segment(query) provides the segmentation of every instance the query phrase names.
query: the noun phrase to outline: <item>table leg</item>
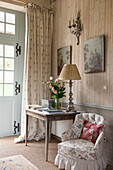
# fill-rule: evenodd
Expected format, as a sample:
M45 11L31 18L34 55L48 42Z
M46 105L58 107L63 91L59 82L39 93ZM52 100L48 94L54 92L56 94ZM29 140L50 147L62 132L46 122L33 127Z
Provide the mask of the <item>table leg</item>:
M28 115L26 113L26 129L25 140L25 144L27 147L27 143L28 133Z
M49 120L47 118L46 125L46 130L45 143L45 160L48 161L48 151L49 137Z
M49 125L49 142L51 142L51 134L52 122L50 120Z
M75 115L73 118L73 124L75 120Z

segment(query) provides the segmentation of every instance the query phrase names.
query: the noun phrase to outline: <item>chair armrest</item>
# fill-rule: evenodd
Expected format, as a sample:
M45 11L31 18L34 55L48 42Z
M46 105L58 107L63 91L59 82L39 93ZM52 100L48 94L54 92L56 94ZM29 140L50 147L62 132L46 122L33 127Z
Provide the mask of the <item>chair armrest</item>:
M95 144L95 148L98 148L103 141L104 136L104 132L102 131L99 135L97 139Z
M104 136L104 132L102 131L99 135L97 139L94 147L97 151L98 157L99 159L102 155L103 157L104 151L103 140Z
M61 137L62 141L72 140L70 139L76 139L80 137L83 126L83 119L79 118L79 115L77 119L76 118L74 124L71 126L73 127L63 133L62 134L62 139Z
M77 133L76 135L76 131L75 133L73 128L72 128L68 130L63 133L62 134L62 139L61 137L62 141L65 141L78 138Z

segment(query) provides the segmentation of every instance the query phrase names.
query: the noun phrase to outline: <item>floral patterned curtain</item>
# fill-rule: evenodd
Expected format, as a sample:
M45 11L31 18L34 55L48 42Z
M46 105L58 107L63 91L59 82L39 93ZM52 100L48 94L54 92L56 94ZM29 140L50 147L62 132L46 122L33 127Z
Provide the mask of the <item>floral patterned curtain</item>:
M16 143L24 140L25 136L25 109L26 105L37 104L41 104L41 100L42 98L47 99L49 98L47 83L51 74L51 44L52 40L53 22L53 14L52 10L39 7L40 6L28 4L26 7L27 25L27 31L26 50L25 67L24 76L23 95L22 106L21 127L21 135L13 141ZM29 125L28 130L29 128L28 139L30 140L32 139L39 140L45 137L45 131L44 122L40 120L33 118L29 118Z

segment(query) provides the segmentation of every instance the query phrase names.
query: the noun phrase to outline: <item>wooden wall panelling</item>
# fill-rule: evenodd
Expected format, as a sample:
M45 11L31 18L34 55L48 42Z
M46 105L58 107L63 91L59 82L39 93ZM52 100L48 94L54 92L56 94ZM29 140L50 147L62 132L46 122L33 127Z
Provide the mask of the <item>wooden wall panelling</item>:
M79 48L80 52L79 50L80 56L79 55L80 59L80 63L79 70L81 76L81 80L79 82L80 86L79 87L80 98L79 99L79 103L82 102L83 104L83 92L84 94L83 90L84 92L84 87L82 82L84 78L83 73L84 75L84 69L83 64L84 66L84 61L83 48L84 48L83 41L83 37L82 39L83 34L81 32L80 39L80 44ZM81 21L82 31L83 33L83 28L84 30L83 25L83 19L84 11L83 13L84 9L84 3L82 1L83 0L81 0L81 4L80 6L81 12L80 10L81 14L81 18L80 16ZM83 89L82 91L80 90ZM77 89L76 90L77 92Z
M112 79L113 75L112 73L113 69L113 55L112 57L113 53L113 50L112 52L113 48L113 1L111 0L111 5L110 3L111 7L111 10L112 8L111 13L110 28L111 33L110 36L111 40L110 45L111 49L108 51L110 52L109 55L109 61L111 64L110 63L109 74L109 80L110 84L109 82L109 105L113 105L113 102L112 95L110 95L111 94L113 93L113 77Z
M104 33L105 27L105 0L103 4L102 0L100 3L101 8L99 18L100 16L100 21L99 19L100 24L99 33L100 31L101 35L105 35L105 31ZM101 74L100 77L101 81L100 82L100 94L101 94L100 98L99 105L103 105L104 98L103 95L103 85L104 85L103 81L104 73L99 73ZM104 56L105 62L106 64L106 55ZM105 42L105 47L106 45L106 40Z
M110 87L110 94L112 94L113 90L113 81L112 77L113 65L113 59L112 55L113 43L113 31L112 30L111 37L112 38L111 41L111 52L110 63L112 63L110 67L110 83L111 81L110 85L111 89ZM112 14L111 25L111 31L112 29L113 30L113 10L112 10ZM112 105L113 107L113 102L112 95L110 95L110 105ZM113 0L112 2L112 9L113 9Z
M99 74L98 85L99 91L98 92L98 96L99 100L98 101L99 105L102 105L103 103L104 102L100 100L104 97L102 97L103 95L103 73L97 73ZM104 15L104 5L103 4L105 3L100 2L100 8L102 8L102 10L99 9L99 22L98 31L100 35L103 35L104 34L104 30L102 34L102 20L103 22L102 18ZM101 93L101 97L100 95Z
M93 13L94 17L94 22L92 26L93 28L94 26L94 34L93 32L92 37L94 37L98 36L98 26L99 22L98 24L99 18L99 4L98 0L95 0L94 7L94 15ZM98 75L97 74L99 73L92 73L93 78L94 77L93 81L94 79L93 83L93 87L94 99L93 97L91 101L94 105L96 103L97 95L97 87L99 82L97 80Z
M64 36L65 42L65 46L72 45L71 43L71 39L70 30L68 28L69 20L71 17L71 7L69 2L68 4L68 0L66 0L65 7L66 5L66 11L65 15L66 19L65 24L65 32L64 30L65 34L65 38ZM68 12L67 13L67 11L68 11ZM72 48L72 50L73 50L73 49ZM72 53L72 55L73 55L73 54Z
M63 18L63 26L64 24L63 29L63 33L64 31L63 38L63 45L64 47L67 46L67 42L68 42L66 38L67 37L67 33L68 27L67 28L68 22L68 15L65 15L64 11L63 13L63 9L62 11L64 20ZM65 11L68 11L68 6L63 0L63 4L62 5Z
M107 105L108 107L109 103L109 99L108 97L109 95L108 96L109 88L109 52L108 47L110 50L110 45L109 41L110 31L109 26L110 28L109 20L111 19L110 12L111 9L108 7L110 7L109 4L110 6L110 1L108 2L105 1L105 34L106 36L105 39L106 37L105 41L106 39L105 52L106 60L105 65L106 71L104 75L103 82L104 80L104 84L108 86L108 90L104 91L103 96L104 100L103 103L104 101L103 105Z
M75 62L76 58L76 53L75 55L76 51L75 39L75 35L74 35L71 33L69 28L67 27L68 31L69 36L70 34L70 39L71 41L70 42L72 46L72 64ZM70 3L70 7L71 11L70 15L71 25L73 23L73 19L75 19L76 13L76 9L75 5L76 7L76 2L72 0ZM73 89L75 89L75 83L73 80ZM73 96L75 99L75 94L73 90ZM68 26L70 24L66 25ZM69 18L67 19L69 20ZM67 22L69 23L69 21ZM69 3L69 0L68 1ZM69 94L68 95L69 97Z
M54 34L55 38L54 39L54 60L56 57L56 50L61 47L63 47L67 45L72 45L72 56L73 63L76 63L80 71L82 77L82 81L74 81L73 85L74 99L76 101L79 103L87 103L97 105L109 106L113 106L113 98L110 94L110 92L112 88L110 78L111 80L111 76L110 72L112 72L113 68L109 60L110 60L110 56L112 56L112 39L111 35L113 31L112 30L112 25L111 19L113 11L112 8L112 2L111 0L105 1L107 0L91 0L93 1L87 0L86 1L80 0L67 0L63 1L65 0L60 1L58 0L54 3L55 9L57 14L55 14L55 21L58 23L54 25L56 28ZM105 72L98 73L84 74L84 55L83 44L84 40L86 40L100 35L105 35L106 42L105 43L105 65L106 67ZM81 20L83 27L83 29L80 38L80 44L78 47L76 44L76 37L70 33L68 26L68 22L71 17L72 20L75 16L76 18L75 13L80 9L81 11ZM104 85L108 86L108 90L103 90ZM54 74L55 76L54 67L53 69ZM79 90L79 89L83 89L84 90ZM78 93L77 91L76 89L78 89Z
M57 38L58 36L57 41L57 47L59 48L58 40L60 36L60 27L62 30L61 25L61 2L58 3L58 1L57 1L58 5L55 12L55 16L59 17L57 19L59 20L57 22L58 26L57 24L55 29L57 33ZM59 12L58 13L57 8L59 8ZM55 25L54 26L55 28Z
M96 102L99 103L100 106L100 98L101 100L100 94L102 94L103 87L102 86L102 78L101 78L103 73L98 73L94 75L97 77L96 84L97 84L96 89L96 97L95 104ZM95 17L98 17L97 24L97 28L98 28L96 33L97 37L98 35L102 35L102 33L101 29L99 29L101 26L100 27L101 23L101 15L102 17L101 12L101 2L98 1L97 6L98 6L98 10L96 11L98 11L98 15Z
M81 75L81 79L80 81L77 81L78 85L78 90L76 88L76 92L77 90L78 92L78 100L79 104L82 98L81 97L81 92L82 78L82 74L81 73L82 73L81 69L82 71L82 61L84 57L85 56L81 54L83 54L82 50L83 52L83 43L81 35L82 35L81 33L80 38L80 44L78 50L79 60L78 64L78 68ZM78 10L80 10L80 15L81 25L82 23L82 16L83 14L81 10L82 1L80 1L79 8ZM79 1L78 2L79 4Z
M88 39L93 36L91 35L94 35L94 27L92 27L92 26L94 22L94 14L93 16L94 10L94 1L89 1L89 8L88 12L89 10L88 17L89 15L88 24L87 22L89 29L88 33L89 32L87 39ZM87 87L88 85L88 91L86 92L89 92L90 96L88 95L87 99L88 98L91 96L93 97L92 98L90 101L89 99L89 103L92 103L92 99L95 98L93 96L95 94L92 93L93 89L94 77L92 74L89 74L88 77L88 82Z
M78 54L78 48L79 48L76 44L76 36L71 33L70 32L72 39L71 38L72 50L72 64L75 64L76 62L78 68L78 62L79 56L77 56ZM73 19L76 20L77 12L77 3L79 2L75 1L72 1L71 3L71 7L72 5L73 7L71 11L71 22L73 22ZM73 97L75 100L76 102L77 95L78 91L77 93L77 82L75 79L73 82Z
M76 35L73 35L74 41L74 45L72 40L74 54L73 55L73 64L74 62L77 66L79 70L79 68L80 56L78 52L79 50L79 45L77 45L77 42ZM79 80L75 80L74 82L73 80L73 92L74 96L73 94L75 102L77 101L78 98L79 100L78 89L78 84ZM73 15L73 16L72 20L74 18L76 21L77 13L80 9L79 5L80 7L80 0L78 5L78 0L76 0L76 2L73 1L74 11L72 11ZM81 44L80 39L79 37L79 44Z
M81 9L80 7L81 11L81 18L82 30L80 38L81 46L80 45L81 55L81 70L79 70L81 75L81 79L83 80L80 81L81 87L80 85L81 89L83 89L82 91L80 90L81 97L79 102L82 102L83 104L84 100L85 92L85 88L84 87L86 86L83 85L83 81L84 83L86 79L84 75L84 56L83 52L84 46L84 29L85 31L84 24L84 9L85 11L84 6L85 2L83 1L82 3L82 0L81 1Z
M57 58L57 49L68 45L72 45L72 59L73 63L76 63L80 72L82 79L81 81L74 81L73 87L74 99L75 103L80 103L80 106L76 105L79 110L85 110L88 112L95 112L101 114L105 117L106 121L106 127L105 134L107 138L106 153L109 160L113 165L113 157L112 159L113 151L111 148L113 144L113 136L112 132L113 126L113 87L113 80L112 76L113 72L113 1L111 0L58 0L53 3L55 11L54 22L53 48L53 62L52 71L53 75L57 77L56 72L57 74L57 62L56 64ZM84 40L86 40L101 35L105 35L105 72L86 74L84 74L84 49L83 51L84 44ZM81 22L83 26L83 29L81 33L79 46L76 45L76 36L71 34L68 27L68 23L69 19L75 19L76 15L74 14L80 9L81 11ZM67 91L65 100L69 100L68 99L69 88L67 84ZM105 90L102 89L105 84L109 88ZM106 109L99 109L99 107L104 108ZM92 107L88 107L89 104ZM106 110L107 106L109 108ZM82 105L88 106L86 107Z
M59 34L58 30L56 32L56 26L57 28L58 29L58 24L59 26L58 21L59 17L57 16L58 14L58 12L56 12L57 6L57 2L58 4L57 0L54 4L53 2L53 5L52 5L54 9L55 12L54 13L53 28L53 35L54 33L52 44L52 70L55 70L53 71L55 72L52 71L52 75L55 79L57 74L57 51L56 47L58 47L58 43L57 45L58 39L57 41L58 37L57 34ZM56 57L54 57L55 55Z
M88 39L89 29L88 31L89 21L88 13L89 7L89 1L86 1L86 3L84 3L84 13L83 22L84 20L83 25L84 29L83 34L84 36L83 41ZM84 86L85 95L84 98L85 96L84 101L83 103L87 103L87 100L88 96L87 98L88 94L87 96L88 92L88 74L84 74L84 73L83 71L83 75L85 75L85 81L83 86ZM83 84L83 81L82 82Z

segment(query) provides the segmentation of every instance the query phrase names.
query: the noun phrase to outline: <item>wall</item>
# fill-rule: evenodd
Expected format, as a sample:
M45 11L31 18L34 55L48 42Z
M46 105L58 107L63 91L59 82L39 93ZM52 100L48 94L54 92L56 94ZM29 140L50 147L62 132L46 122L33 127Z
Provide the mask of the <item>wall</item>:
M57 0L53 3L54 11L55 9L54 20L53 48L52 57L52 73L55 79L57 76L57 49L65 46L72 45L72 63L76 63L80 72L82 80L80 81L75 81L73 84L74 102L79 110L84 110L88 112L95 112L104 115L106 122L106 134L107 139L106 152L107 158L109 159L109 163L113 164L113 133L112 128L113 130L113 81L112 77L113 69L113 15L113 0ZM83 41L100 35L105 35L105 72L86 74L84 74L84 56L83 45ZM78 10L82 11L81 12L81 21L83 29L80 38L80 43L77 47L76 42L76 37L70 33L68 26L69 19L75 19ZM62 131L70 127L72 122L67 121L65 124L62 122L56 122L54 125L53 131L56 135L61 136ZM69 91L67 86L67 97L63 100L68 101L68 93ZM104 86L108 86L106 90L103 89Z

